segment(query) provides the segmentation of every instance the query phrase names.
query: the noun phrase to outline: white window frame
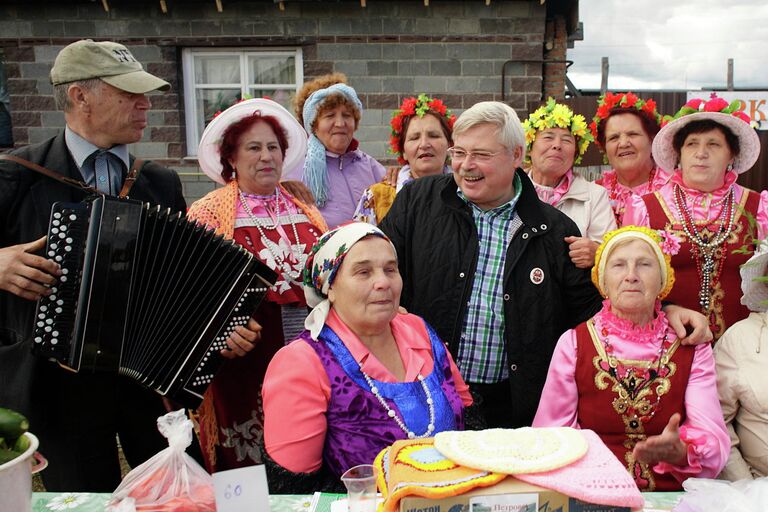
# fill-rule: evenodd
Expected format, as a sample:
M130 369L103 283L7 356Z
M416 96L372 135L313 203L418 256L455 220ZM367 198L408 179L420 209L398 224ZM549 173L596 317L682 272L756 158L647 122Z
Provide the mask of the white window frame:
M202 133L198 133L196 90L201 89L214 89L229 88L233 84L206 84L202 86L195 83L194 74L194 57L220 55L224 54L238 56L240 61L241 95L250 94L250 88L262 88L293 89L297 94L304 81L303 70L303 55L301 47L276 47L267 49L235 47L229 48L200 48L196 47L182 49L182 60L184 91L184 99L187 151L188 157L196 157L199 143ZM255 55L266 57L283 56L293 56L295 60L296 82L283 84L255 84L247 83L248 75L248 57Z

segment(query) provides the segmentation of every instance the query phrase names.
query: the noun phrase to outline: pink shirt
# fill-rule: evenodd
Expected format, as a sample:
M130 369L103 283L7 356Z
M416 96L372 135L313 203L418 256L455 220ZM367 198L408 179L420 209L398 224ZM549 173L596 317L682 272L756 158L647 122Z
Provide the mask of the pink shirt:
M262 392L265 422L264 429L265 446L268 453L278 464L293 472L310 472L318 470L322 464L322 456L327 426L325 414L331 394L331 389L327 374L315 351L304 340L296 340L278 351L269 364L265 377ZM426 375L432 371L433 365L430 340L422 319L412 314L398 314L390 324L406 373L405 382L415 382L419 374ZM362 368L371 378L385 382L398 382L394 376L365 346L331 308L326 323L339 337ZM465 407L473 404L470 392L449 352L449 362L457 391Z
M663 462L653 466L657 473L670 473L679 480L692 476L703 478L715 478L726 463L730 450L730 440L725 426L717 392L714 358L710 344L701 344L696 347L685 395L685 405L686 419L680 425L688 430L682 440L689 444L687 466L676 466ZM561 336L555 349L536 415L533 422L533 427L566 426L580 429L578 415L578 390L575 378L577 351L576 331L572 328ZM608 335L608 342L613 346L614 354L618 359L651 360L657 355L659 347L658 335L645 332L640 328L633 333L626 329L622 332ZM664 320L670 341L676 339L675 333ZM595 317L596 330L601 330L599 315Z
M685 193L689 210L693 213L694 221L700 222L716 220L721 210L721 206L731 186L733 186L735 203L739 204L745 192L745 188L735 183L738 176L733 170L726 173L724 186L713 192L702 192L686 187L683 182L681 172L678 170L667 184L660 189L659 193L675 217L679 219L674 197L674 184L680 185ZM641 196L632 196L626 206L623 221L623 225L651 226L647 208ZM768 233L768 191L762 191L756 216L759 240L765 238Z

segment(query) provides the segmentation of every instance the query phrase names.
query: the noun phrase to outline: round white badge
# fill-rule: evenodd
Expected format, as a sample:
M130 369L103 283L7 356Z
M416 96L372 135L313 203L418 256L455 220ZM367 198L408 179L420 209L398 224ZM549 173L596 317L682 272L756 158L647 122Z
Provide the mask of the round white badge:
M530 278L531 282L537 285L541 284L543 282L544 278L544 273L542 269L537 267L537 268L532 269L530 273Z

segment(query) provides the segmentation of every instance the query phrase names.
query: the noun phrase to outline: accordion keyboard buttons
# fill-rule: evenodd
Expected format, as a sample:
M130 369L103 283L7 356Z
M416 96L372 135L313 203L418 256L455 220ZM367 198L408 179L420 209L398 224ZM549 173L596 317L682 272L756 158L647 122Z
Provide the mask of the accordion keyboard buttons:
M51 217L48 235L48 243L45 254L60 265L62 274L57 282L49 288L51 293L38 301L35 329L33 336L36 351L48 357L60 358L68 352L69 347L65 347L63 341L70 339L74 328L78 288L70 284L72 276L78 276L82 269L83 247L75 244L73 240L85 240L90 213L88 209L76 209L55 205Z

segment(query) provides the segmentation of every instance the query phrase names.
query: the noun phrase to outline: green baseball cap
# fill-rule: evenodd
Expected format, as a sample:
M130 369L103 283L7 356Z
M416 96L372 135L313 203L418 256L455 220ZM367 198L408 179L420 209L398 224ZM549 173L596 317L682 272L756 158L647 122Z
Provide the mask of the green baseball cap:
M51 81L54 86L81 80L98 78L111 85L126 92L142 94L155 90L167 91L170 87L169 83L145 71L141 65L124 45L109 41L95 42L89 39L84 39L71 44L62 49L57 56L50 74Z

